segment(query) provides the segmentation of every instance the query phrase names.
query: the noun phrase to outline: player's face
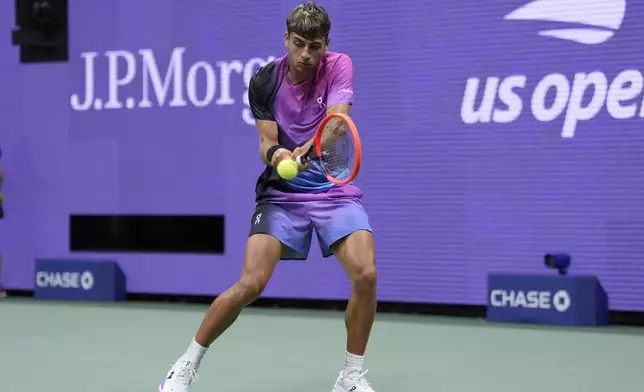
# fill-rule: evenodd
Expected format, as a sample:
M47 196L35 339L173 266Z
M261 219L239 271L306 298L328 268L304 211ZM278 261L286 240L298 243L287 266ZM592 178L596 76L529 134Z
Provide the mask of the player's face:
M316 68L328 46L328 39L324 38L319 38L314 40L310 40L293 33L289 34L288 31L285 36L285 42L288 52L289 63L291 67L299 72L307 73Z

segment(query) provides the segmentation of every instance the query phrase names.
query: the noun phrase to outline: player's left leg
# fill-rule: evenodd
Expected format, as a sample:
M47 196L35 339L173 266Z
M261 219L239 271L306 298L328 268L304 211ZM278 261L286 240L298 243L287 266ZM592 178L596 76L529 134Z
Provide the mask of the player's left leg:
M367 383L364 377L363 362L372 326L376 315L377 299L376 291L377 273L375 262L375 249L371 232L360 228L332 246L334 253L345 269L352 284L352 288L345 315L345 322L347 333L347 341L344 370L340 374L335 385L334 392L373 392L373 388ZM352 389L355 385L356 389Z
M364 378L363 361L376 313L377 301L376 290L377 274L374 243L367 215L359 199L351 198L343 198L322 202L311 209L310 214L323 254L327 256L334 254L343 266L351 282L351 292L345 315L347 338L344 369L340 373L334 386L333 392L375 392Z

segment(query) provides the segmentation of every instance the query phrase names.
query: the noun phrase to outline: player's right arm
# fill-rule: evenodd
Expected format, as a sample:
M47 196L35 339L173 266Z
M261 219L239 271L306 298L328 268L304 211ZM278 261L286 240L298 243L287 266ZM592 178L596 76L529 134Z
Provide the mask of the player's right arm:
M267 154L270 149L279 145L278 140L278 129L277 125L274 121L260 120L256 120L256 125L258 130L259 142L259 153L263 163L275 167L283 159L291 157L291 151L285 148L281 147L274 149L270 163L268 160Z
M259 152L262 162L267 165L275 166L283 159L291 156L291 152L287 149L279 146L279 130L272 111L270 109L270 98L273 92L270 88L275 88L271 80L272 75L269 68L262 68L252 76L249 85L249 105L255 121L258 132L259 142ZM272 159L269 161L267 154L273 148Z

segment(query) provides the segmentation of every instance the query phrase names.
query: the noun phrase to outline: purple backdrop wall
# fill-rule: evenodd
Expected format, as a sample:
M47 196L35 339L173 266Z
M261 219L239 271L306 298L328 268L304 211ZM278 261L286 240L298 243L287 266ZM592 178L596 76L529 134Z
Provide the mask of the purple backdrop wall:
M485 303L485 273L496 271L540 272L545 252L564 251L574 255L572 273L597 273L609 294L613 310L644 310L644 226L642 69L644 54L640 49L644 4L620 1L537 1L526 7L526 0L425 2L420 0L376 3L362 0L343 2L325 1L333 20L332 49L352 55L356 72L354 117L364 140L364 165L359 181L376 232L382 300L475 304ZM32 289L34 257L67 257L69 213L205 213L226 215L226 254L222 256L115 255L127 275L129 292L217 294L238 278L253 201L255 180L262 168L257 155L257 137L247 109L246 87L251 73L262 63L283 53L284 18L297 1L225 1L116 0L75 2L71 7L71 63L54 65L17 65L17 48L0 47L0 106L7 217L0 225L4 284L13 289ZM282 262L264 296L335 299L348 297L349 285L335 259L322 260L316 247L309 262ZM13 24L13 2L1 2L0 25L6 35Z

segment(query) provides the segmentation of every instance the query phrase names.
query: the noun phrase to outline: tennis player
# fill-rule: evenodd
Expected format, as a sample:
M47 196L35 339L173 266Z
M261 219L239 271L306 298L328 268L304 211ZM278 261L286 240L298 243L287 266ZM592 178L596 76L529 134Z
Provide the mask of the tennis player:
M244 307L258 298L269 281L279 260L307 259L314 229L324 257L335 255L346 271L353 286L346 311L347 338L344 367L336 379L332 392L375 392L364 377L363 360L376 311L376 271L374 246L368 216L361 203L362 193L354 184L336 186L311 165L299 167L300 173L290 181L281 180L276 171L277 164L283 159L292 159L308 150L318 125L327 113L338 112L349 114L353 101L353 66L349 55L328 51L331 22L324 8L312 2L300 5L292 10L286 21L285 43L288 53L259 69L251 79L249 87L249 103L255 118L259 135L259 154L266 167L256 183L256 209L251 218L243 270L239 280L212 303L188 348L172 367L159 387L160 392L185 392L194 380L204 355L213 342L234 322ZM332 121L326 126L339 126ZM292 355L308 355L295 351Z

